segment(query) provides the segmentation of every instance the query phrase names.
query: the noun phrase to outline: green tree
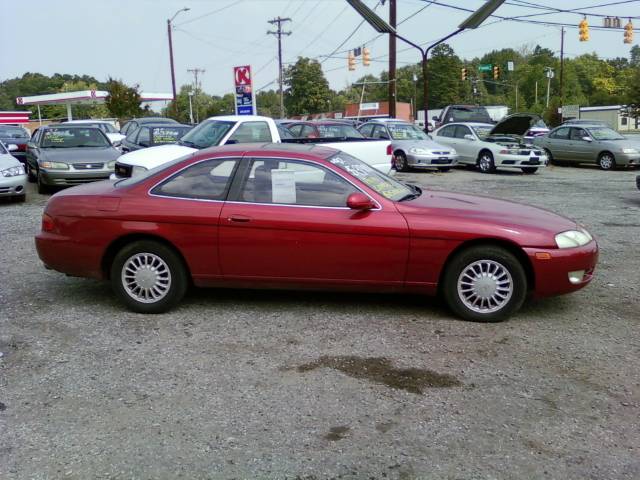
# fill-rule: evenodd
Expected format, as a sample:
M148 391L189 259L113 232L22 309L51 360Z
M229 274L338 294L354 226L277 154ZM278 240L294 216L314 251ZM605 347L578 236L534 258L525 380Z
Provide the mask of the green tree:
M109 93L106 99L105 103L110 115L122 121L134 117L141 115L143 111L140 106L141 102L140 96L137 85L130 87L125 84L120 80L109 77L106 88Z
M325 112L330 106L330 102L332 93L318 61L303 57L299 57L295 64L287 68L284 75L286 88L285 93L285 104L288 115L307 114Z
M460 103L464 92L464 88L460 74L463 63L448 44L444 43L433 48L428 64L428 84L429 108L441 108L450 104ZM418 80L418 89L421 90L422 81ZM422 105L422 98L419 98L418 105Z

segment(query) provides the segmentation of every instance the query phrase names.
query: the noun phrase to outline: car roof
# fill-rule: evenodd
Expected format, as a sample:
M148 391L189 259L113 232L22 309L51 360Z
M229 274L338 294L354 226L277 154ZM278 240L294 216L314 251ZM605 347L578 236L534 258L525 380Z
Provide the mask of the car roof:
M145 117L133 118L128 121L134 121L138 123L151 123L155 122L160 123L180 123L175 120L171 118L167 117L160 117L154 116L156 117Z
M365 123L395 123L393 122L402 123L412 123L410 122L402 119L390 118L376 118L369 120Z
M311 143L266 143L262 144L256 143L248 144L235 144L211 147L202 150L194 156L206 158L212 153L221 153L246 156L255 155L265 156L272 155L285 157L291 154L297 154L307 158L319 158L325 160L339 152L339 150L332 148L318 145Z
M270 117L254 115L224 115L222 116L215 116L207 118L205 121L211 121L215 120L224 121L233 121L235 122L243 120L256 121L268 121L272 120Z
M193 128L191 127L193 126L179 123L173 123L169 124L169 123L158 122L155 122L151 123L146 123L142 124L144 127L153 128L159 127L168 128L182 127L189 128Z
M496 125L482 122L451 122L440 127L440 129L451 126L458 125L464 125L474 127L472 126L477 126L490 127L492 128Z
M86 129L94 129L103 132L99 127L91 125L80 124L68 123L60 123L58 124L54 124L46 125L39 128L46 129L81 129L79 128Z
M112 126L112 122L104 120L83 119L81 120L69 120L65 122L61 122L61 124L73 124L92 123L111 124Z

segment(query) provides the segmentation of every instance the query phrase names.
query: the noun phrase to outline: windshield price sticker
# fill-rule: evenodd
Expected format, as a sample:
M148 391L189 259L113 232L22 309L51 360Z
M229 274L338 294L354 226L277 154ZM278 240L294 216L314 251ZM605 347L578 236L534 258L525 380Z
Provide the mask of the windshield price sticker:
M176 141L179 135L179 133L175 130L163 128L159 129L153 129L153 143L172 143Z

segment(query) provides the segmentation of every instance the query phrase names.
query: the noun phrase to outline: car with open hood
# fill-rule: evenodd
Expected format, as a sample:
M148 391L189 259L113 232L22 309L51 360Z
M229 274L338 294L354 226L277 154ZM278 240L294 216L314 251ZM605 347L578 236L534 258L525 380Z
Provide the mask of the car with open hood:
M585 163L596 164L603 170L610 170L620 167L635 166L640 165L640 146L637 140L633 140L622 135L609 127L598 124L566 124L556 128L547 135L534 139L534 143L545 151L546 156L553 162L560 164L567 163L575 165Z
M37 182L38 193L48 193L52 187L59 187L72 186L108 178L115 166L116 160L120 155L120 151L116 149L101 128L79 124L59 124L37 128L27 147L27 165L29 180Z
M538 169L547 165L548 161L544 151L525 140L525 136L534 127L540 125L541 117L534 114L513 114L495 125L485 123L465 122L456 122L448 124L438 129L432 133L434 140L438 143L454 148L458 154L458 164L474 166L484 173L492 173L499 169L521 170L525 174L537 173Z
M392 160L394 168L398 171L408 171L412 169L436 169L440 171L447 171L457 163L457 151L453 148L447 147L435 142L432 138L414 124L398 119L378 119L366 123L360 126L359 131L368 138L391 140Z
M592 280L598 256L598 245L591 235L574 221L546 210L498 199L422 189L399 182L351 155L325 146L268 143L235 145L203 149L132 178L83 185L57 193L48 200L36 240L37 251L45 266L69 275L110 280L117 297L132 311L157 314L176 306L189 286L350 290L416 293L426 295L442 294L454 314L473 321L500 321L515 313L529 295L541 297L573 292L584 287Z

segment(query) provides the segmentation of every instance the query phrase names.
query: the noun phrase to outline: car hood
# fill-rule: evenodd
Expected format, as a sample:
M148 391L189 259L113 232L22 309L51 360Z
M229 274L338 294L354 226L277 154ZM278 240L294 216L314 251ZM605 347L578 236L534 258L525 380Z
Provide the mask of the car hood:
M98 148L83 147L79 148L40 148L40 159L49 161L70 163L81 162L108 162L118 158L121 153L112 147L104 147Z
M2 170L10 168L16 166L22 165L22 163L10 154L0 154L0 170Z
M150 169L186 155L196 152L197 149L175 144L158 146L146 148L130 152L122 155L117 162L134 166L141 166Z
M120 133L106 133L106 135L112 143L120 142L120 141L126 137L126 136Z
M397 203L398 210L405 216L414 235L463 241L478 237L497 238L511 241L524 247L556 248L555 235L564 231L576 229L576 222L549 211L528 205L486 197L447 192L429 191L425 190L421 196L411 201Z
M501 121L491 130L490 135L513 135L522 136L534 125L543 119L539 115L535 114L520 113L518 114L510 115Z
M394 140L390 142L394 148L401 148L405 149L416 148L430 149L431 150L436 149L441 150L439 149L451 150L451 147L444 146L432 140L423 140Z

